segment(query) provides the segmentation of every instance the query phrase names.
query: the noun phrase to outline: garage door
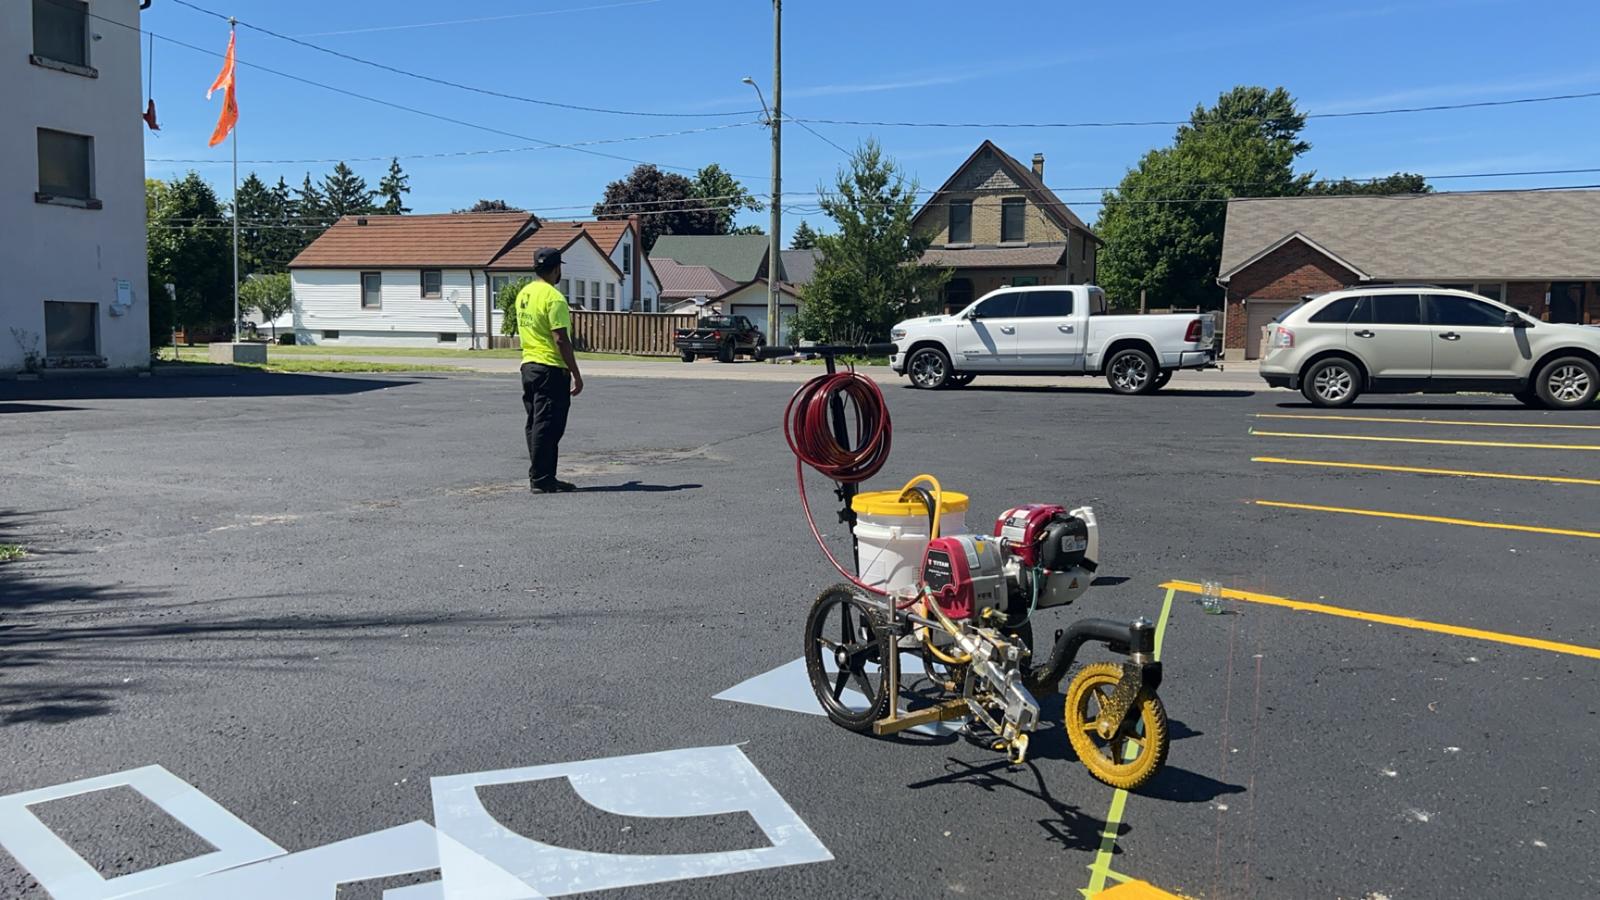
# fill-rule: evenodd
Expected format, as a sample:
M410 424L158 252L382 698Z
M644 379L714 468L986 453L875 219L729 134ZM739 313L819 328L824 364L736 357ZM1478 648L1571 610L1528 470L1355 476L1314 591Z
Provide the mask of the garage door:
M1263 330L1278 315L1294 305L1294 301L1249 300L1247 306L1246 359L1259 359L1262 355Z
M789 336L789 324L798 309L795 305L780 305L780 323L783 331L776 337L767 326L767 308L765 304L737 304L732 306L729 315L742 315L749 319L766 337L769 344L776 346L787 343Z

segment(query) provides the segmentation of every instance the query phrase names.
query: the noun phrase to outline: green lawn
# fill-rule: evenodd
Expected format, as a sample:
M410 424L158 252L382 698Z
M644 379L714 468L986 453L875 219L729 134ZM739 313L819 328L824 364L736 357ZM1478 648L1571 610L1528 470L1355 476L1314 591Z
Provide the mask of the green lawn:
M385 372L458 372L467 370L453 366L335 360L311 358L276 358L280 349L294 348L269 348L269 361L266 365L246 364L234 364L238 368L247 368L276 373L362 373ZM161 348L158 359L167 364L209 364L208 350L205 346L179 347L176 358L171 347Z

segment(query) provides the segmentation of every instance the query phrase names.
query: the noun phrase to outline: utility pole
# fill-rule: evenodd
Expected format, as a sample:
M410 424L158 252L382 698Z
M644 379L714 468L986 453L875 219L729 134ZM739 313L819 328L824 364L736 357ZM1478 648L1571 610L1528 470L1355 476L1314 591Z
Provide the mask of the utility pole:
M232 229L233 311L232 343L238 344L240 338L239 291L239 227L238 176L237 122L231 130L233 197ZM237 19L229 17L230 36L236 29ZM233 45L230 37L229 64L233 64L232 49ZM231 86L227 97L233 97Z
M782 103L781 28L782 0L773 0L774 14L773 47L773 84L774 98L770 121L772 145L768 277L768 307L767 318L771 339L776 346L781 339L779 295L781 208L781 133Z

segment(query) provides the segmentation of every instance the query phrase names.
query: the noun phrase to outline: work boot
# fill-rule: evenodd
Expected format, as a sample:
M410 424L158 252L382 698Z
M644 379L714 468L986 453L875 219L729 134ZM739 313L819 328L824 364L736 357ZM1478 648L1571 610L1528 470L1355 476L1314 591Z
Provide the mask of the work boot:
M530 491L534 494L545 494L575 492L578 488L573 483L555 480L545 483L530 483Z

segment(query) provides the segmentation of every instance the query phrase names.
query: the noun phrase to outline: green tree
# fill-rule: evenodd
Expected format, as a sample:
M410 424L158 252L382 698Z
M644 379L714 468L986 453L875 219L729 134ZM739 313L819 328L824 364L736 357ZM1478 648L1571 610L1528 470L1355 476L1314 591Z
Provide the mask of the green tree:
M1432 193L1433 189L1420 174L1397 172L1392 175L1368 180L1353 180L1345 178L1334 181L1319 181L1311 183L1306 190L1307 195L1325 196L1334 195L1386 195Z
M752 232L748 227L735 231L733 223L738 213L744 211L761 211L765 206L754 198L738 180L714 162L699 170L693 182L692 196L702 201L702 205L710 210L715 220L716 234L739 233L743 234L762 233L758 227Z
M766 231L760 225L747 225L734 227L729 233L739 235L765 235Z
M821 190L820 206L835 223L835 232L816 237L816 248L822 252L813 280L802 289L803 304L796 328L805 339L844 343L860 343L887 338L889 328L897 321L933 308L950 271L917 265L930 240L913 232L912 221L917 208L917 187L892 160L884 156L878 143L868 140L853 153L847 167L839 170L833 190Z
M1153 306L1218 307L1222 297L1214 283L1218 270L1227 199L1237 196L1283 196L1304 193L1311 176L1293 173L1293 160L1310 147L1298 137L1306 119L1294 109L1293 99L1282 88L1239 87L1221 96L1213 107L1196 109L1189 124L1179 128L1174 145L1148 152L1114 191L1105 192L1097 229L1107 245L1099 257L1098 278L1114 303L1126 307L1137 303L1142 289Z
M251 309L257 310L265 322L273 323L272 338L276 342L275 320L292 308L293 298L290 275L286 272L253 277L241 283L239 290L241 312Z
M514 311L517 296L523 288L531 282L531 278L521 278L513 281L503 286L496 296L496 304L502 315L502 327L501 331L503 335L514 335L518 333L518 325Z
M290 215L295 221L304 225L325 227L330 224L327 199L312 180L307 172L302 185L297 191L290 207Z
M458 213L503 212L522 212L520 208L512 206L502 199L480 199L470 208L453 210Z
M370 189L364 179L358 175L343 162L339 162L331 173L323 178L320 186L327 214L333 221L343 216L372 214L376 209L373 202L375 192Z
M409 185L410 176L403 173L397 158L392 158L390 167L387 173L379 182L377 196L385 199L380 208L382 212L392 215L401 215L411 211L404 203L404 195L410 193L411 189Z
M721 211L708 209L696 194L696 183L681 174L664 172L651 164L640 164L626 178L608 184L602 201L593 207L593 214L600 219L624 219L633 214L640 214L641 239L647 254L659 236L665 234L704 235L726 233L721 230Z
M797 250L814 249L818 235L809 225L806 221L802 220L793 233L791 241L791 249Z
M239 221L240 258L241 276L271 270L273 250L271 242L284 223L285 211L277 206L275 193L252 171L239 185L236 198Z
M165 342L161 338L175 326L193 329L222 325L232 320L232 265L230 223L214 190L196 172L192 172L168 183L146 181L146 204L151 214L148 222L147 247L152 307L152 342ZM170 283L176 285L176 302L169 301L164 285Z

